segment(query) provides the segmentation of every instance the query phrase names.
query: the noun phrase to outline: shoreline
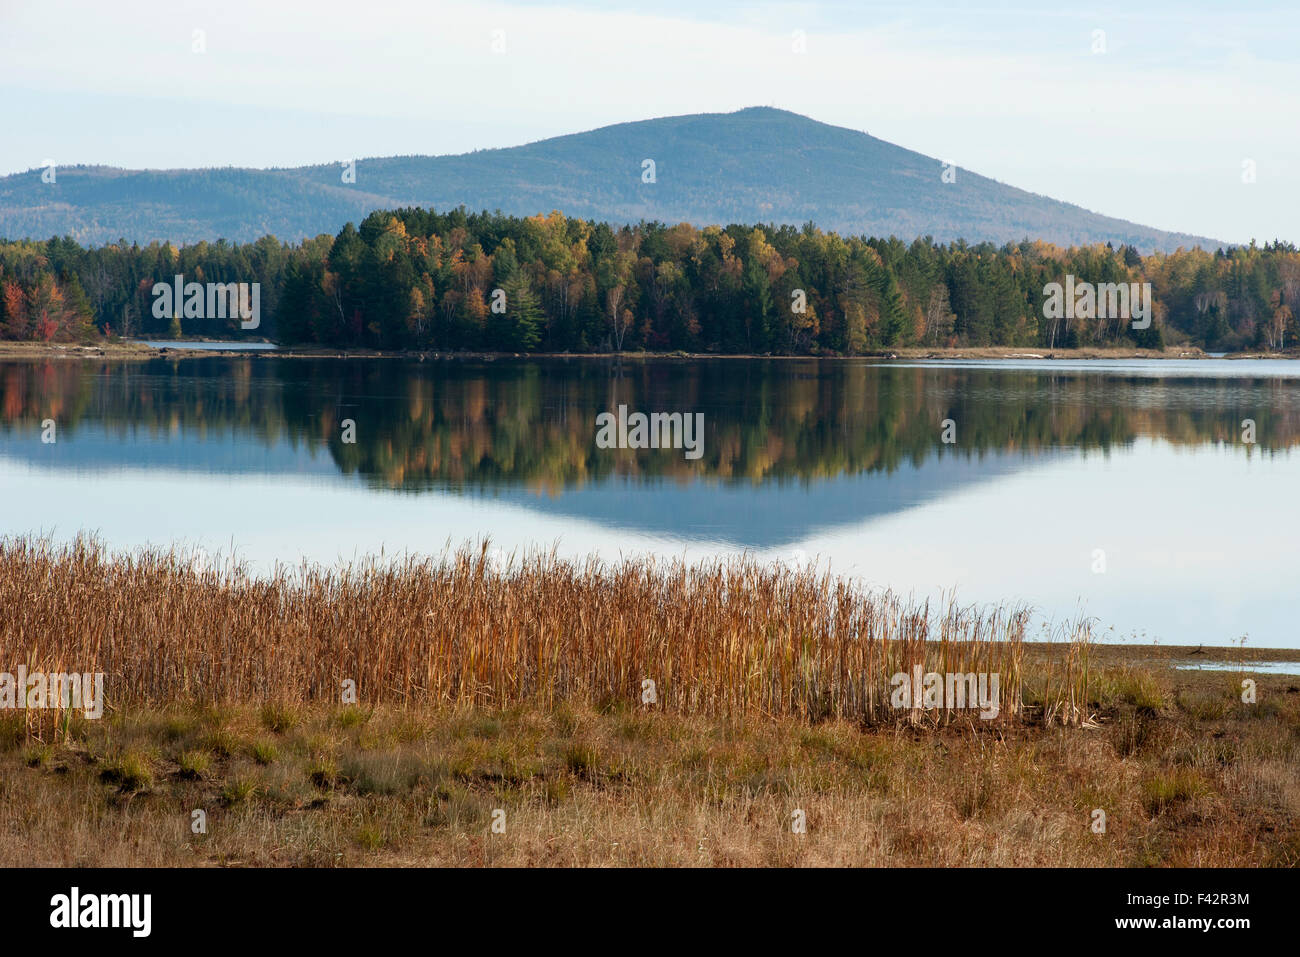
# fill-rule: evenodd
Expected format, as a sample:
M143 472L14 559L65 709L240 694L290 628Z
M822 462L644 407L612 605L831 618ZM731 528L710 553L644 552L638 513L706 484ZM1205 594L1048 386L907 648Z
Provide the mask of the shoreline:
M516 359L643 362L652 361L752 360L901 361L1030 361L1231 359L1235 360L1300 359L1300 349L1277 354L1246 352L1213 356L1198 347L1170 347L1163 350L1116 348L1091 348L1040 350L1030 347L985 346L952 348L903 347L887 350L876 350L853 356L838 356L656 352L531 353L472 351L340 349L329 347L287 347L263 350L235 350L187 348L183 346L155 348L140 340L117 340L91 344L0 341L0 359L129 359L219 357L294 359L299 358L375 359L380 358L425 361L491 361ZM187 342L240 342L236 340L183 340Z

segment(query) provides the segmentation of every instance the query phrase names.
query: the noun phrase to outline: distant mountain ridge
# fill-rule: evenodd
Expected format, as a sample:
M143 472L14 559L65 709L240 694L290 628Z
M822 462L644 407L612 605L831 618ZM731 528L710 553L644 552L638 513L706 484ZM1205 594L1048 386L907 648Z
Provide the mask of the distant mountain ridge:
M1015 188L960 168L953 183L941 181L942 162L862 133L773 108L753 107L732 113L686 115L619 124L513 147L446 156L411 156L357 160L355 183L343 183L341 163L282 169L125 170L104 166L58 167L55 183L43 183L40 169L0 178L0 236L12 239L69 235L84 244L127 241L251 241L268 234L290 241L330 233L376 209L415 206L449 209L458 206L524 216L559 210L568 215L620 225L644 219L704 224L813 222L820 228L845 234L1005 243L1030 237L1069 246L1103 242L1132 245L1143 252L1201 245L1212 249L1225 244L1212 239L1139 225ZM654 160L654 182L643 182L643 161Z

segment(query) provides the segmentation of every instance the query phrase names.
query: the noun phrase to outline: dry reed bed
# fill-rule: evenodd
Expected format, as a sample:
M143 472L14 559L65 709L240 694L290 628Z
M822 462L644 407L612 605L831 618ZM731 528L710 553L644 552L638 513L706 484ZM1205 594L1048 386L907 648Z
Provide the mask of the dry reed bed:
M305 566L256 577L241 567L219 567L172 550L113 554L86 538L61 546L42 538L0 539L0 670L103 671L109 708L177 703L338 702L343 681L354 680L361 705L505 707L524 704L547 708L566 702L641 704L644 679L654 680L658 707L677 713L738 717L757 714L878 721L971 722L973 711L901 713L889 705L889 677L919 664L926 671L999 674L1002 721L1023 719L1023 644L1028 610L948 607L937 613L887 593L866 593L824 572L737 560L693 565L644 559L612 565L593 560L571 563L540 552L504 565L489 559L487 544L428 559L337 568ZM1081 622L1068 637L1061 676L1045 680L1039 720L1076 724L1087 699L1088 625Z

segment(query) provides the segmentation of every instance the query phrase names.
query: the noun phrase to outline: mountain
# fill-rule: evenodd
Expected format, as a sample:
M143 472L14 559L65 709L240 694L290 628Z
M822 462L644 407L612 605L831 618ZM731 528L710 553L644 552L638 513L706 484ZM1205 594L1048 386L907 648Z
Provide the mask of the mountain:
M414 206L499 211L524 217L557 209L568 215L620 224L645 220L707 224L813 222L823 229L848 234L1004 242L1032 238L1070 246L1098 242L1129 243L1144 252L1196 245L1218 247L1219 241L1138 225L1015 188L960 168L953 183L941 182L941 162L862 133L773 108L747 108L734 113L689 115L626 123L509 148L438 157L412 156L358 160L354 183L342 183L342 163L280 169L125 170L104 166L59 167L54 184L43 183L40 169L0 178L0 237L40 239L67 234L83 243L217 240L251 241L267 234L294 240L336 230L375 209ZM654 159L655 183L643 182L643 160Z

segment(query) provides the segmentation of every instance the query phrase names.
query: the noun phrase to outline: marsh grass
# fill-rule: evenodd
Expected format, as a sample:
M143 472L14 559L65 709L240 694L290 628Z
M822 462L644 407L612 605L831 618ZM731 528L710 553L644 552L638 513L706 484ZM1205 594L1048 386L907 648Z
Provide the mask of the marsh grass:
M342 681L355 681L360 705L338 713L341 730L364 724L375 705L499 709L522 705L552 711L570 702L618 712L641 708L643 680L655 682L658 711L739 719L748 715L941 725L971 722L970 711L896 709L889 704L890 677L919 665L927 672L1000 674L1002 723L1021 721L1027 609L915 605L889 593L863 591L825 572L736 560L690 565L652 560L568 562L541 552L503 565L489 559L488 545L392 565L280 568L262 578L234 565L216 566L175 551L113 554L87 538L61 546L44 539L0 539L0 646L9 658L24 654L30 670L104 671L110 708L188 701L212 707L205 749L224 759L235 747L220 719L222 707L261 703L261 725L276 736L290 733L304 704L339 703ZM1061 661L1035 692L1035 720L1075 725L1087 717L1089 626L1081 621L1065 637Z
M249 753L268 736L257 705L223 710L219 717L234 746L227 758L214 754L198 779L179 772L183 757L199 751L215 717L201 706L125 709L90 724L79 738L47 743L0 742L0 866L27 864L328 866L393 864L526 865L1065 865L1294 866L1300 862L1300 788L1293 772L1300 754L1300 701L1276 675L1261 682L1261 694L1280 699L1281 716L1236 711L1208 721L1175 709L1154 716L1116 698L1093 730L1010 724L991 734L971 734L964 728L864 727L859 721L808 722L798 717L731 719L652 712L612 713L572 702L550 713L529 708L477 710L376 708L365 724L341 729L338 704L302 706L294 730L275 739L278 760L261 765ZM1128 750L1117 744L1131 718L1150 730L1142 747ZM1175 675L1175 689L1217 690L1204 675ZM792 836L789 819L794 808L806 811L808 833ZM208 833L191 833L190 812L206 809ZM1107 812L1106 834L1089 829L1096 807ZM506 833L491 831L496 810L506 813Z
M1143 803L1149 814L1156 816L1173 807L1190 800L1206 790L1205 783L1197 772L1183 768L1164 769L1143 781L1142 789Z
M177 759L180 776L197 780L203 778L211 766L211 757L209 753L199 748L182 752Z
M100 772L100 780L106 784L114 785L124 792L132 792L148 789L154 783L154 775L147 756L137 751L127 751L116 755L104 762Z
M272 742L261 740L253 743L250 750L252 756L257 764L264 766L270 765L279 759L279 750Z

